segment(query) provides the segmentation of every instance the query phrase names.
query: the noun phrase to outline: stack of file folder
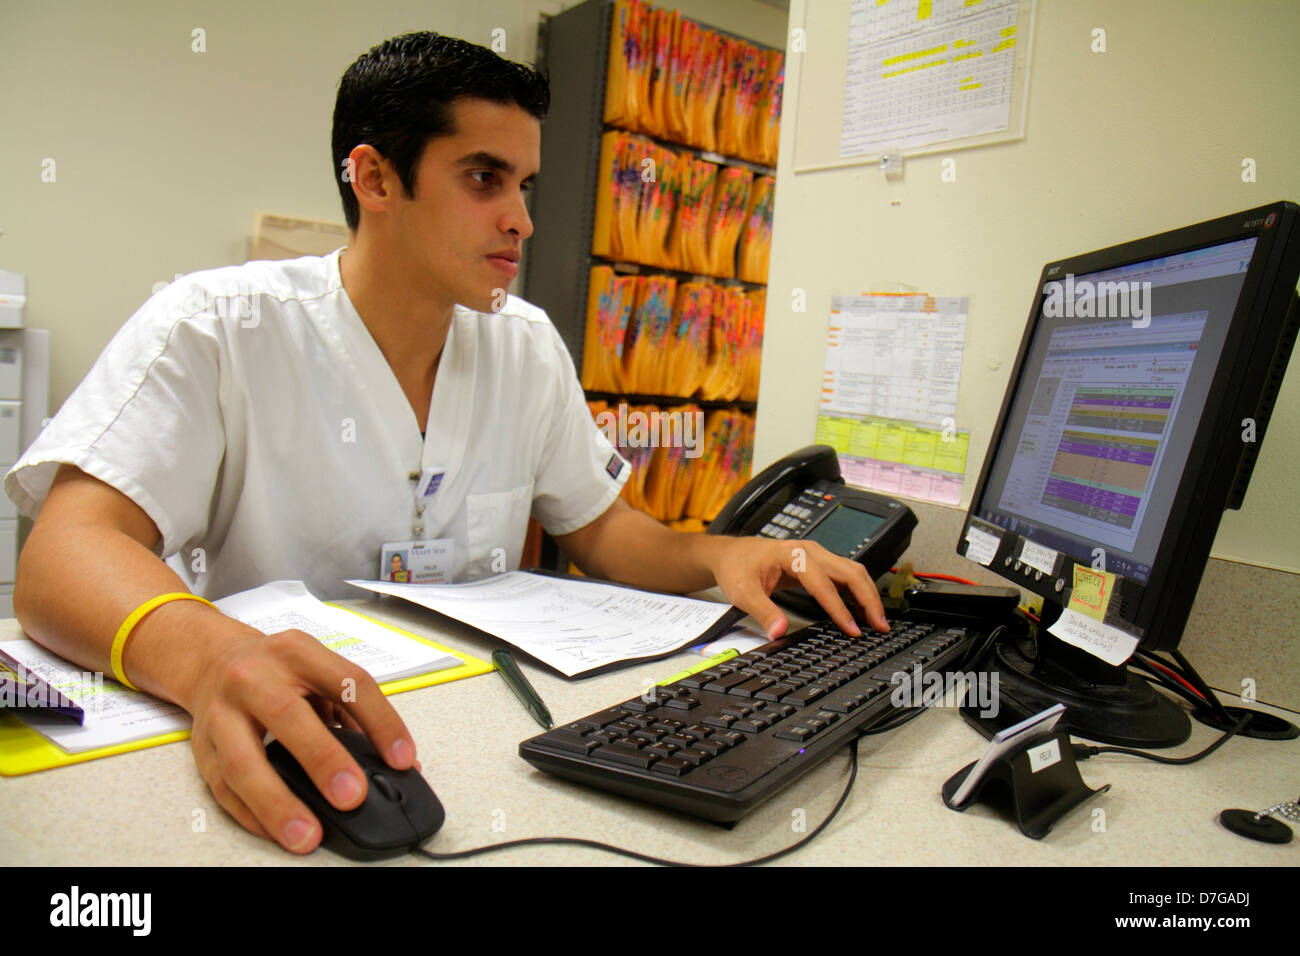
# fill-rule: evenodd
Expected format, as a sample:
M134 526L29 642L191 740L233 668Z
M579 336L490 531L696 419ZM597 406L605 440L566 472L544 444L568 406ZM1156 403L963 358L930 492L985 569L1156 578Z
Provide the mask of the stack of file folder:
M744 164L776 165L785 55L733 38L640 0L614 0L604 117L607 130L602 137L592 254L596 257L676 274L625 274L637 266L597 266L591 269L581 379L585 390L667 403L660 405L589 403L598 423L664 414L696 416L689 443L664 441L661 429L649 429L656 440L605 430L633 468L622 495L636 508L684 530L701 530L748 478L752 457L754 417L737 409L678 404L677 398L722 403L757 401L766 292L710 279L736 280L759 286L767 283L772 234L774 179Z
M743 412L721 409L710 412L705 418L704 454L695 461L684 517L709 522L714 518L726 503L749 479L752 462L755 417Z
M734 409L701 410L697 405L689 404L666 409L652 404L616 407L602 401L587 402L595 419L631 466L631 474L621 494L629 504L655 518L685 530L702 530L749 478L752 459L754 416ZM704 427L698 432L692 423L686 423L686 416L698 416ZM614 422L624 423L622 435ZM625 426L628 421L637 423L632 429Z
M721 286L715 294L710 349L710 358L700 390L702 399L713 401L757 401L765 298L763 289L747 293L735 287Z
M757 401L766 292L707 282L682 282L664 275L619 275L609 266L597 266L591 270L581 382L585 390L701 398L712 401Z
M738 249L739 262L737 276L743 281L766 285L770 260L774 198L774 179L766 176L756 176L750 189L748 210Z
M725 278L737 277L737 250L740 246L741 279L765 284L770 250L774 179L756 175L745 167L723 166L657 144L642 136L611 130L603 135L592 253L600 257Z
M726 36L680 16L676 11L655 8L640 0L617 0L614 9L604 123L770 166L776 165L785 54Z

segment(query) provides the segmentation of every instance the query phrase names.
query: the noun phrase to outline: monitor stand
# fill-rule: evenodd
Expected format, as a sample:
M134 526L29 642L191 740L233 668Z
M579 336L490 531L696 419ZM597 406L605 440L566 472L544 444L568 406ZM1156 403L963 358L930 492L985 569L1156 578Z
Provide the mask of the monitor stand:
M1036 658L1028 658L1014 641L1000 641L973 669L998 674L998 714L984 717L977 707L963 706L963 716L987 737L1059 702L1068 708L1058 726L1076 736L1115 745L1146 748L1173 747L1189 739L1192 724L1185 710L1173 700L1157 692L1149 683L1123 666L1113 666L1046 633L1046 628L1060 611L1048 603L1039 633Z

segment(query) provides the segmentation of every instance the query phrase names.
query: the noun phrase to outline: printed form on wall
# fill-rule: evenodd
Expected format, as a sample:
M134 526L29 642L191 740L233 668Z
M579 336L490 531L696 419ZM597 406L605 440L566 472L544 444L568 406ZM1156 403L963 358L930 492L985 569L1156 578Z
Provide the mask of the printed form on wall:
M839 156L844 159L895 149L918 149L947 141L1007 131L1010 124L1020 3L1014 0L903 0L854 0L850 7L848 52Z
M955 420L968 305L966 297L933 297L926 294L881 294L833 297L816 440L836 448L845 479L856 486L948 504L959 504L970 433L956 430Z

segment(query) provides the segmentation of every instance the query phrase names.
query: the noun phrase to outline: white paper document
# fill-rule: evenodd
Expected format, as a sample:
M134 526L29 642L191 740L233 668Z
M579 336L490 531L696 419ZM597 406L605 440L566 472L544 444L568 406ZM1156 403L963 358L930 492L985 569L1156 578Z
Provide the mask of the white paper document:
M498 637L570 677L613 664L668 654L698 639L731 609L730 605L678 596L653 593L602 583L512 571L474 582L448 585L418 585L350 579L349 584L375 592L394 595L449 616Z
M302 581L276 581L214 602L219 610L268 635L291 629L299 629L313 636L325 646L359 666L381 683L461 665L461 659L404 636L349 611L324 604L309 593Z
M84 724L79 725L62 716L29 710L18 713L19 719L67 753L77 753L189 729L191 716L180 707L139 691L134 691L101 674L80 674L76 666L31 640L19 639L0 643L2 649L81 706L85 712Z
M1000 546L999 538L972 525L968 528L965 540L969 543L964 556L986 566L993 560Z
M461 659L374 623L348 611L328 606L313 597L301 581L278 581L216 601L217 609L267 634L295 628L309 633L324 645L363 668L380 683L460 665ZM0 643L1 648L85 709L85 721L80 726L59 715L21 711L19 719L66 752L77 753L189 729L192 719L182 708L139 691L134 691L101 674L74 675L78 668L34 642L24 639Z

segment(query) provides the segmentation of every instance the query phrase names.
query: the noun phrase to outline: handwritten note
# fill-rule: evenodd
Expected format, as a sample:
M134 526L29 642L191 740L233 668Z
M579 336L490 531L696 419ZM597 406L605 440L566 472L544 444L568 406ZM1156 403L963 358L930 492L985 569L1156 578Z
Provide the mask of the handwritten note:
M972 525L967 531L966 537L967 545L965 557L985 566L989 565L996 555L1000 542L998 538Z
M1072 591L1068 604L1069 608L1099 621L1103 621L1112 597L1115 585L1115 574L1075 565Z
M1101 659L1114 666L1122 664L1132 656L1139 642L1138 637L1077 612L1067 606L1055 623L1047 630L1062 640Z

